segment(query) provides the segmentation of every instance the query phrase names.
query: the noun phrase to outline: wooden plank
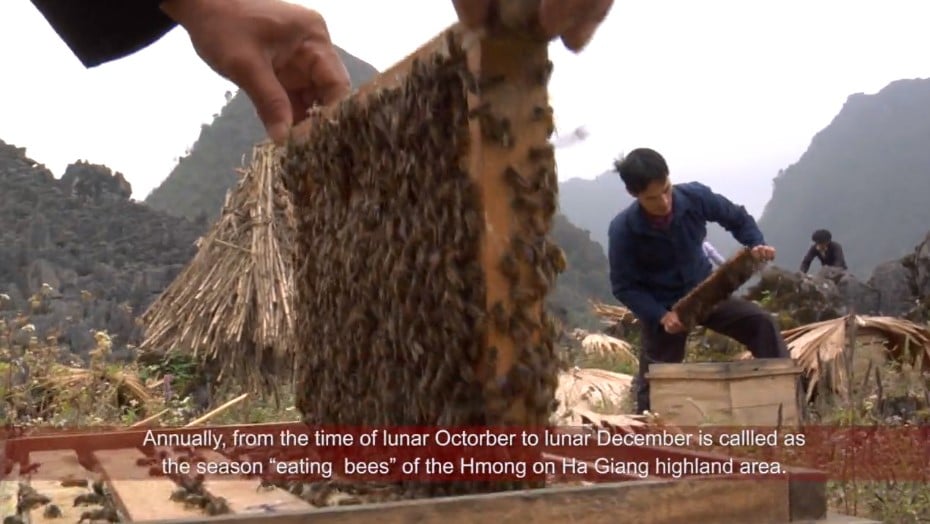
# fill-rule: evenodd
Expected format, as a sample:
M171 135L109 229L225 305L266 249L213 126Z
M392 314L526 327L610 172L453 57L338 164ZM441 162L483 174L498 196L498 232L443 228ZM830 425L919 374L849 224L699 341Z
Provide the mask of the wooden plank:
M0 478L0 517L4 517L16 514L19 488L19 468L18 464L13 464L10 472Z
M309 503L290 493L279 488L264 490L258 490L259 480L232 479L223 475L206 475L203 487L206 492L215 497L221 497L225 499L231 512L236 514L261 513L292 511L305 511L314 508ZM208 462L221 463L230 462L227 458L219 453L209 450L198 450L199 454Z
M77 496L90 492L91 474L79 463L77 454L73 451L62 450L30 453L29 458L31 462L39 464L39 468L34 478L30 480L30 486L40 494L51 498L49 505L53 504L57 506L61 512L60 518L46 518L44 514L46 505L35 508L29 512L29 520L31 524L42 524L64 520L77 523L84 511L92 508L74 507L74 501ZM89 483L85 486L63 486L61 481L83 479Z
M820 471L803 468L789 467L789 507L791 521L824 519L828 512L826 474Z
M648 378L702 380L700 379L721 380L730 380L742 378L765 377L777 375L800 375L801 370L793 359L786 358L784 359L755 359L726 362L705 362L672 364L668 363L659 363L650 365Z
M201 522L239 524L303 524L312 520L314 524L355 524L359 522L377 522L381 524L406 524L412 522L441 522L445 524L472 524L476 522L532 522L540 524L561 524L567 522L578 524L613 524L617 522L634 522L638 524L677 524L688 522L724 524L767 523L788 523L787 481L773 480L701 480L674 481L636 481L576 487L552 488L390 503L340 508L321 509L312 513L300 512L261 515L231 515L185 522Z
M474 118L469 122L471 144L466 166L482 195L486 227L480 254L485 275L487 312L492 312L498 303L509 316L519 309L536 328L528 332L528 339L519 339L514 331L502 332L496 322L489 323L485 348L496 348L496 361L490 363L490 357L476 370L483 381L500 383L506 379L513 366L524 357L520 352L530 350L542 339L545 293L541 293L532 300L514 301L514 289L543 291L533 282L537 271L521 257L513 255L519 248L511 243L512 236L519 235L531 243L534 234L544 238L551 228L552 210L540 207L533 211L534 217L519 220L514 208L515 188L504 175L510 169L528 188L548 177L538 171L545 165L529 156L532 148L547 149L551 122L533 115L540 109L549 107L547 83L548 42L530 39L509 37L485 37L467 50L468 69L474 78L504 78L499 85L468 94L469 110L476 112L488 111L489 118ZM525 398L516 396L506 411L505 422L532 425L548 422L538 419L539 411L529 406ZM497 134L492 128L508 122L510 139L491 142L486 136ZM501 260L512 257L517 263L518 275L515 281L506 275ZM534 200L539 197L527 190L516 193ZM530 3L524 2L527 12L533 12ZM531 369L535 373L544 371Z
M171 501L169 496L179 487L167 477L157 477L141 480L148 475L148 468L137 464L137 460L146 456L136 448L127 449L98 451L93 453L94 458L108 482L113 498L119 509L131 521L139 521L173 519L196 519L203 516L199 509L185 507L182 503Z

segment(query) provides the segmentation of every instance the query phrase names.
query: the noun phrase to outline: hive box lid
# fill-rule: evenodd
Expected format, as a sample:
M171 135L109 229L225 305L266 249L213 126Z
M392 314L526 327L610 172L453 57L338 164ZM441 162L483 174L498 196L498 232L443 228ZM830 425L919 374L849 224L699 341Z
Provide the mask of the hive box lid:
M790 374L801 374L801 369L793 359L753 359L728 362L710 362L671 364L665 363L650 364L646 379L687 379L708 380L759 377Z

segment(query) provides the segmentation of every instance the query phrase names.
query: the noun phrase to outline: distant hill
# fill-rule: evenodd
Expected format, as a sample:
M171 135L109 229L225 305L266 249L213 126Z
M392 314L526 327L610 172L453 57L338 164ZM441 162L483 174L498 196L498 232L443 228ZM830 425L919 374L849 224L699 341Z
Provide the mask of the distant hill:
M248 97L240 91L231 98L211 124L203 124L201 133L188 155L183 157L164 182L146 197L145 203L160 211L190 219L207 219L211 221L217 217L222 208L227 190L233 186L238 179L235 169L241 166L254 145L265 138L265 131ZM337 48L349 72L354 87L358 86L376 75L377 71L373 66L342 50Z
M786 267L797 267L810 242L811 232L823 227L832 231L834 239L843 244L851 271L860 277L867 277L879 263L900 257L912 251L914 242L925 234L930 222L930 86L930 79L896 80L874 95L856 94L849 97L840 112L831 123L814 137L808 149L797 162L781 172L775 180L773 196L761 216L760 223Z

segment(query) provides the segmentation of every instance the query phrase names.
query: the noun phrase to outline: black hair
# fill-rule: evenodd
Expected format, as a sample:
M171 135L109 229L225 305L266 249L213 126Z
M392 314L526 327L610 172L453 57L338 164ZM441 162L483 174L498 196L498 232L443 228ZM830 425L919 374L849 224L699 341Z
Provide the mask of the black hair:
M825 244L831 242L832 238L830 231L823 229L819 229L813 233L811 238L814 243L821 244Z
M636 195L640 193L656 182L663 182L668 178L669 170L665 159L656 151L646 148L637 148L625 156L618 159L614 162L614 168L630 193Z

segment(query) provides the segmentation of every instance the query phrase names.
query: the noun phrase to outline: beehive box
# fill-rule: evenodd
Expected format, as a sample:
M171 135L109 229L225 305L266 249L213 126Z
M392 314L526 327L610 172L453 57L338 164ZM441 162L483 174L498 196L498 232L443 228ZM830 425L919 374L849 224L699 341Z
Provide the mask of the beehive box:
M741 361L714 363L654 364L649 369L651 409L673 424L684 426L707 424L719 425L796 427L800 421L799 388L800 369L792 359L754 359Z

